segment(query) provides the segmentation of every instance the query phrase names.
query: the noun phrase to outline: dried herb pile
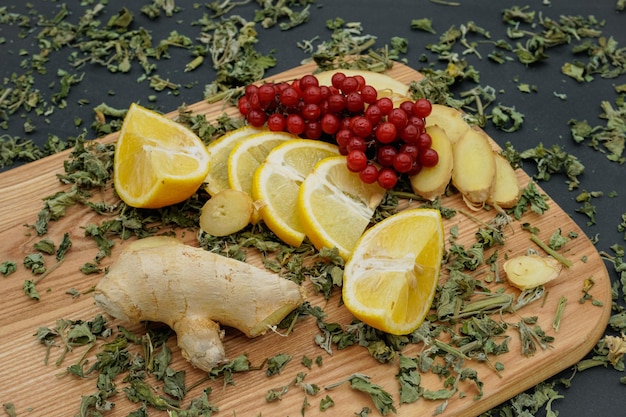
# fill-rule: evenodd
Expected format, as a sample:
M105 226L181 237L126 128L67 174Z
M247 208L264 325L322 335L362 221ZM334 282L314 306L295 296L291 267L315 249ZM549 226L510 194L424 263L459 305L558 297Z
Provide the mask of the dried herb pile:
M24 291L31 299L45 301L36 285L72 254L69 235L56 244L45 237L49 226L75 204L87 205L108 218L100 223L85 226L86 235L97 241L98 251L82 269L85 274L102 273L101 263L117 240L195 227L204 195L199 195L180 205L160 210L144 211L97 201L92 197L106 187L111 177L113 145L92 146L88 140L118 130L127 105L118 101L115 89L100 92L104 101L96 105L80 98L81 82L93 72L139 84L142 98L157 107L174 99L179 109L178 121L191 127L207 143L242 123L226 116L212 123L187 111L182 96L213 101L235 99L244 85L260 79L279 64L278 53L259 43L265 30L289 31L283 37L322 69L341 67L383 71L397 62L406 62L427 76L425 81L411 84L412 94L464 109L479 126L506 134L530 129L526 116L512 104L522 95L536 95L538 86L523 82L523 72L548 63L552 54L571 53L559 72L576 83L593 85L599 78L612 80L613 94L600 103L584 103L592 110L588 120L569 119L567 141L546 140L535 147L519 147L521 141L502 143L510 162L534 169L534 180L543 183L562 177L591 228L601 215L593 204L604 199L624 200L620 190L580 190L589 168L567 149L586 145L604 156L603 163L624 166L626 133L626 52L626 48L604 31L604 23L593 16L565 16L550 8L513 6L500 12L506 35L497 40L478 22L460 22L444 29L435 17L413 16L404 23L416 37L427 33L431 42L419 43L408 37L391 36L387 45L347 16L314 23L317 3L311 0L227 1L192 5L196 18L178 31L163 34L157 30L159 19L175 19L184 10L172 0L155 0L133 10L104 1L84 1L78 4L57 3L55 16L42 16L32 4L17 13L14 6L0 6L0 25L36 43L36 51L11 51L23 57L18 67L5 72L0 91L0 129L11 133L0 133L0 168L35 160L71 147L75 148L59 181L70 186L69 191L47 197L32 228L42 239L24 260L0 260L0 273L7 278L20 267L32 270L33 278L24 282ZM471 247L455 244L453 230L447 262L451 279L437 291L434 316L422 327L407 337L391 337L358 323L346 328L326 320L323 310L305 305L282 323L287 332L304 316L314 316L320 331L316 341L322 350L316 359L276 355L260 366L241 356L207 376L207 380L222 378L224 384L235 384L236 373L262 369L269 375L280 373L287 362L300 360L304 370L290 384L267 392L266 401L277 401L289 391L300 390L303 396L302 415L315 404L323 411L333 409L333 388L343 384L368 394L378 413L385 415L398 411L385 387L376 386L367 375L355 374L332 386L320 387L306 382L306 370L323 364L322 353L361 344L382 364L397 360L401 404L421 400L440 400L439 412L445 412L446 401L459 393L461 381L472 382L477 399L483 394L479 375L464 364L469 355L487 361L496 373L505 366L492 358L508 350L505 326L516 330L528 356L549 346L553 339L528 316L509 323L498 322L486 313L522 311L525 303L540 302L542 292L525 294L518 299L485 289L485 284L499 281L498 275L488 274L487 282L476 279L470 271L497 269L497 247L504 242L508 218L498 213L491 224L481 226ZM146 416L152 407L176 416L210 415L219 410L210 403L210 388L189 402L184 372L170 368L171 353L164 343L172 333L158 327L141 336L124 329L111 329L101 315L90 321L60 319L53 328L40 327L36 338L50 351L60 341L65 353L54 359L76 377L97 375L96 394L85 395L77 416L103 416L120 397L115 378L123 373L129 384L122 389L126 398L140 405L130 416ZM308 279L328 299L341 283L342 262L334 251L317 252L307 245L297 250L280 244L270 232L259 226L224 241L200 235L201 246L243 260L249 247L261 252L267 267L299 282ZM606 243L597 235L593 239L611 270L614 283L613 312L607 333L590 355L576 366L576 372L599 366L624 371L626 316L626 271L623 242ZM484 414L485 416L555 414L557 401L576 378L558 376ZM486 61L504 68L515 67L520 75L512 79L517 95L485 85L475 63ZM541 213L549 209L531 182L518 206L508 214L518 220L528 211ZM63 355L79 345L87 352L98 345L97 362L88 366L81 360L67 367ZM181 72L199 74L194 82L183 86L175 80L176 73L162 73L161 62L177 59ZM75 138L46 133L60 117L70 120L77 132ZM376 213L377 220L393 214L402 192L390 195ZM420 386L420 371L441 375L443 388L435 390ZM546 248L556 255L573 237L556 231ZM68 99L92 111L92 120L67 115ZM303 24L318 24L316 38L302 40L291 35ZM416 358L402 355L402 348L414 342L431 346ZM587 281L580 302L602 303L593 298L593 281ZM145 380L146 374L155 379L167 395L156 395ZM614 222L626 241L626 215ZM464 319L458 333L444 323ZM450 331L451 344L440 342L436 336ZM554 100L567 103L568 97L555 89ZM466 215L438 206L447 217ZM467 6L453 2L434 2L450 8ZM373 411L364 406L356 415L365 416ZM68 297L82 296L75 289L67 289ZM6 414L15 415L10 404L4 404ZM614 7L621 12L625 5L618 0ZM7 41L0 33L0 47Z

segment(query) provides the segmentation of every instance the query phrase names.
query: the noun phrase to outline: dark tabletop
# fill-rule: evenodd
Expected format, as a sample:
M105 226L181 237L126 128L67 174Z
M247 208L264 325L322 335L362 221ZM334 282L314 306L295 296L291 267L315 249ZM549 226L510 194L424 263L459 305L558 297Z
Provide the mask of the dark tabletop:
M261 54L272 54L278 63L264 74L270 76L298 65L311 54L297 45L310 40L314 46L330 38L332 32L325 26L328 19L341 18L348 22L360 22L363 34L376 36L375 49L390 44L393 37L407 38L409 50L399 58L414 69L446 67L426 45L438 43L441 35L451 27L471 27L471 22L489 32L489 39L483 34L467 35L478 53L463 54L465 47L457 45L454 50L480 73L479 82L465 81L453 89L457 92L466 91L478 85L495 88L497 103L514 108L525 116L520 130L508 134L489 123L485 129L501 146L510 141L519 152L543 143L546 148L556 145L575 157L586 167L577 189L569 190L566 175L560 174L539 183L597 244L598 250L613 254L612 244L624 246L625 233L617 227L626 221L625 167L623 163L610 161L601 146L593 148L588 142L578 143L572 139L569 122L586 120L591 126L605 126L606 120L600 118L602 102L610 102L615 109L625 94L616 92L616 86L626 85L626 77L604 78L598 73L589 81L578 81L564 74L561 67L568 63L588 63L590 59L586 53L574 54L574 48L586 39L572 39L569 44L546 48L544 60L526 65L518 61L515 51L501 51L511 60L498 64L488 57L499 39L513 46L528 39L515 40L506 35L513 26L503 23L503 9L532 4L525 11L535 11L534 25L520 25L540 34L543 19L559 20L561 16L595 17L602 37L617 42L617 50L626 46L626 11L619 13L617 0L551 0L530 2L461 0L446 1L318 0L308 6L310 15L307 22L285 31L276 25L266 29L257 24L258 42L255 47ZM144 72L137 61L133 61L129 72L113 72L98 63L73 67L69 61L72 54L80 58L81 52L71 45L51 50L43 64L33 67L42 46L37 36L55 18L76 24L88 9L96 7L96 1L40 1L0 5L0 72L2 76L2 91L15 86L11 77L23 75L32 76L31 91L37 91L48 104L56 103L51 114L40 114L23 106L12 113L0 102L0 135L3 141L18 137L42 146L51 134L65 140L87 131L87 137L98 136L90 127L93 120L93 108L101 103L124 110L132 102L138 102L164 112L175 110L184 103L190 104L203 100L205 86L216 77L209 58L193 71L185 71L185 65L193 59L192 48L169 47L167 57L152 61L156 66L152 74L174 83L179 88L156 91L143 76ZM625 375L609 366L590 369L576 374L570 388L556 386L564 397L553 402L552 408L564 416L626 416L625 388L619 381ZM130 29L146 28L155 44L175 31L186 36L197 46L201 30L198 20L213 13L204 3L178 1L175 14L149 19L139 8L153 2L110 0L95 18L104 25L125 7L134 14ZM596 211L594 224L585 212L584 203L576 200L582 191L603 192L590 200ZM261 1L233 7L232 12L252 22ZM431 18L434 33L411 28L412 20ZM79 80L71 85L67 97L61 96L63 73L65 71ZM538 172L532 161L525 161L523 168L531 175ZM617 68L625 72L626 52L622 51ZM620 279L611 263L606 263L613 282ZM570 368L554 378L570 378L573 372ZM1 170L6 170L25 161L20 161ZM300 11L304 8L297 4L292 9ZM222 4L234 4L238 2L226 0ZM599 38L587 38L596 44ZM622 293L618 302L624 306ZM529 91L521 91L527 84Z

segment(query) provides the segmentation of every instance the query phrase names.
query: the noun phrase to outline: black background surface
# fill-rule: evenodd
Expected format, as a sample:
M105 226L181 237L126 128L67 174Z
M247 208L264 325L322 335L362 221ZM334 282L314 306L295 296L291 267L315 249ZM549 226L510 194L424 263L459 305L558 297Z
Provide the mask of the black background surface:
M626 208L625 166L607 160L605 155L585 144L577 144L572 140L568 123L569 119L586 120L592 125L604 125L605 121L598 118L601 101L615 102L618 96L613 86L626 83L626 77L602 79L598 76L590 83L580 83L561 72L562 63L582 59L571 52L573 43L548 50L548 60L527 67L516 61L498 65L485 57L494 47L486 42L476 46L483 59L472 55L465 58L480 71L480 85L495 87L501 104L512 106L525 115L523 127L515 133L505 133L487 125L486 130L501 146L509 141L520 151L543 144L547 147L557 144L580 159L586 168L578 190L569 191L564 176L558 175L540 184L548 193L590 236L598 239L597 249L611 253L610 246L616 243L624 246L624 233L616 229ZM460 25L472 21L489 31L492 40L506 39L506 26L502 21L502 10L513 5L528 5L539 14L556 20L561 15L585 16L592 15L605 22L602 35L614 37L622 48L626 45L625 12L618 13L615 0L555 0L548 2L479 1L457 0L458 6L443 5L428 1L336 0L319 0L310 6L310 17L307 23L282 32L278 26L266 30L256 24L259 42L256 49L265 54L273 52L278 64L266 72L267 77L298 65L310 56L296 45L303 40L319 39L313 44L330 39L331 32L326 28L326 20L339 17L349 22L362 22L363 33L377 37L376 47L383 47L394 35L408 39L409 51L403 57L408 65L417 70L426 66L445 67L424 46L438 41L439 35L453 25ZM82 82L72 87L65 107L46 117L21 111L11 116L6 130L0 128L0 133L31 139L41 145L51 133L62 138L75 137L90 126L93 119L93 107L103 102L115 108L126 108L134 101L167 112L203 99L205 85L214 79L215 73L208 58L196 71L184 72L185 64L193 59L188 49L169 48L170 58L156 61L156 74L181 86L178 94L154 91L147 81L137 82L143 71L135 61L130 73L113 73L95 64L73 69L67 60L72 48L65 48L50 53L46 74L34 74L37 87L47 100L59 89L57 67L84 76ZM618 381L624 374L600 367L576 374L569 389L559 388L565 398L554 401L553 406L563 416L626 416L625 387ZM0 70L5 88L12 73L24 73L21 62L38 51L36 16L41 14L49 19L57 13L63 3L51 1L16 2L5 7L7 12L32 15L31 27L21 27L16 24L0 24ZM143 27L150 31L155 44L174 30L195 40L200 35L200 27L191 23L211 12L203 3L177 1L180 11L170 17L162 16L152 21L140 12L140 7L150 2L110 0L99 18L104 23L124 6L134 12L134 21L130 29ZM578 211L582 205L574 199L583 190L605 192L603 197L592 199L597 211L595 225L587 226L589 218ZM411 29L411 19L431 18L436 35ZM252 3L234 8L233 12L251 21L259 4ZM66 2L71 13L68 19L75 23L87 7L73 1ZM517 88L518 82L536 86L537 92L522 93ZM28 119L37 127L33 133L25 133L22 124ZM523 167L531 176L536 170L528 161ZM613 280L619 279L612 265L606 264ZM570 377L573 370L567 370L555 377ZM460 89L470 89L474 85L468 81ZM82 125L75 126L75 117L82 119ZM610 198L607 194L616 191L618 196ZM564 101L554 93L568 96Z

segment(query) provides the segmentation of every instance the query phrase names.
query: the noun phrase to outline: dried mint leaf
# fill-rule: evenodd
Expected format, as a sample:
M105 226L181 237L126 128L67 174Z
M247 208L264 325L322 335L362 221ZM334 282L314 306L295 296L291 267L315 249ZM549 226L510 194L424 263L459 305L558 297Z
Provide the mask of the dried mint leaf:
M54 254L56 251L56 247L53 241L47 237L37 242L33 245L33 248L39 251L47 254L50 255Z
M358 375L354 375L349 380L351 388L365 393L369 395L379 413L384 416L390 414L391 412L396 413L397 411L394 405L393 397L381 386L371 382L368 377Z
M542 142L537 147L521 152L519 156L523 159L531 159L535 161L538 171L533 178L546 181L550 180L552 174L561 173L566 175L568 179L569 190L577 188L579 184L578 176L583 175L585 167L575 155L569 154L560 146L555 144L548 148L544 147Z
M411 358L404 355L400 355L399 364L399 372L396 376L400 385L400 404L406 404L415 402L421 397L424 390L420 385L421 381L421 375L419 371L417 358Z
M286 353L282 353L272 357L267 360L267 366L266 375L269 376L280 374L289 361L291 360L292 356Z
M17 263L14 261L3 261L0 265L0 274L1 274L6 277L7 276L17 271Z

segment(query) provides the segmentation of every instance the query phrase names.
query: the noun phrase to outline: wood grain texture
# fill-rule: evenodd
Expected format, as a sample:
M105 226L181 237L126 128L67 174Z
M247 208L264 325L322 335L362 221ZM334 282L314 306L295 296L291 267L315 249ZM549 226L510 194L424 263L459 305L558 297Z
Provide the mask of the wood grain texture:
M0 174L0 261L13 260L19 264L18 272L0 279L0 289L3 299L0 309L0 403L13 403L21 416L72 416L78 413L81 396L96 393L94 377L80 379L64 374L64 368L75 362L85 352L81 347L69 353L62 366L55 366L54 362L62 350L59 346L51 348L49 365L44 365L45 349L33 336L39 326L52 327L59 318L90 320L100 312L88 294L74 299L65 292L72 287L83 293L96 284L99 275L85 276L77 268L93 259L97 251L94 243L84 237L83 227L103 220L87 209L76 207L69 210L67 216L50 225L49 238L59 243L64 232L69 232L73 245L64 263L38 285L42 298L38 303L23 295L22 282L33 277L20 265L24 257L33 252L32 245L40 240L27 225L34 223L44 198L64 188L55 177L62 172L67 151ZM603 333L610 314L611 299L610 280L601 258L582 230L550 199L550 209L542 216L530 214L522 219L541 230L539 237L545 242L558 227L564 235L573 232L579 236L567 244L564 253L574 264L549 286L545 303L535 303L522 310L523 316L537 315L540 327L556 338L551 348L539 351L531 358L521 355L519 337L511 330L510 352L495 358L506 366L500 377L485 364L471 362L467 365L479 370L485 393L482 399L475 401L476 388L469 384L460 386L465 396L454 395L443 415L458 416L475 416L574 364L592 349ZM236 330L226 328L225 347L230 358L247 352L253 365L259 365L268 357L281 353L289 353L294 357L281 374L267 378L263 370L234 375L235 385L224 386L222 380L202 383L187 394L189 399L198 396L208 385L214 390L208 399L220 409L217 415L245 417L252 416L300 416L305 395L300 387L292 387L279 403L266 403L266 391L290 384L298 372L307 373L305 382L323 387L340 381L355 372L363 373L393 395L398 416L432 415L440 403L421 399L415 403L398 405L397 362L383 365L372 359L365 348L354 346L328 355L314 343L313 338L319 332L313 318L306 318L297 324L294 333L286 337L271 332L260 338L248 339ZM365 407L375 409L369 398L345 385L306 398L310 406L304 415L352 415ZM504 247L499 249L501 256L513 256L535 247L517 221ZM336 293L328 302L314 295L309 296L311 302L324 308L330 322L349 323L352 317L340 304ZM458 215L445 222L446 232L458 225L460 244L472 244L478 225L465 216ZM188 386L203 379L205 374L187 365L172 339L167 342L174 354L173 369L186 369ZM221 104L196 103L188 108L211 119L235 109L224 109ZM121 392L112 399L117 405L106 416L124 416L140 406L125 399ZM397 63L389 74L404 82L421 78L420 73ZM596 282L590 293L604 306L593 306L591 302L579 303L584 279L590 277ZM561 295L568 299L559 333L552 330L552 321ZM274 80L290 79L314 71L314 65L305 65L276 76ZM428 389L440 389L442 384L433 375L425 374L421 384ZM306 368L300 362L304 354L311 359L322 355L323 365ZM453 195L442 202L446 207L466 208L459 195ZM335 406L323 414L319 409L320 400L327 395L333 398ZM195 238L194 232L178 231L179 236L193 245ZM424 347L420 345L409 345L403 354L415 355ZM115 257L123 243L117 243L111 257L104 260L101 266L106 267ZM489 221L493 213L483 211L473 213L484 221ZM526 185L530 178L519 170L520 181ZM97 348L88 353L89 364L94 362ZM164 416L168 413L150 410L150 416ZM251 255L250 262L259 264L259 258ZM102 140L115 141L116 133ZM512 315L509 322L517 322L520 318ZM120 381L117 386L120 391L125 384Z

